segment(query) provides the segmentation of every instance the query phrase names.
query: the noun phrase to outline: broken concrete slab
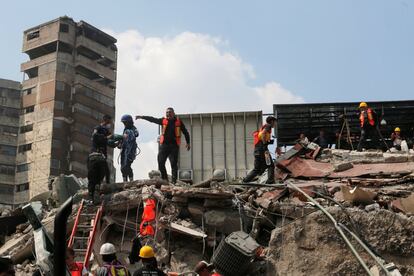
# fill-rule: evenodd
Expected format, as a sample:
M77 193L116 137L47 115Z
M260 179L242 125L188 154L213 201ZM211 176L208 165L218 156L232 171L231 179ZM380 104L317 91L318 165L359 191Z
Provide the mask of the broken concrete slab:
M349 202L353 204L362 204L367 205L372 203L374 198L378 195L377 194L368 190L357 187L356 187L352 189L350 187L346 186L341 186L341 190L343 195L344 200Z
M204 213L204 222L206 226L211 228L216 229L216 231L228 234L241 229L240 215L237 210L223 210L211 210Z
M299 144L296 144L284 154L277 158L275 162L277 164L283 161L288 160L298 155L302 152L304 148L303 146Z
M199 188L192 188L168 187L164 187L163 186L162 191L167 192L169 192L174 196L186 197L199 198L219 199L234 198L234 193L231 192L223 189L219 189Z
M81 181L74 175L64 175L63 174L53 179L52 183L53 191L52 195L58 203L58 204L62 204L64 202L70 197L75 195L81 188Z
M269 208L269 207L273 200L274 201L278 200L281 197L286 194L286 190L284 189L282 190L278 189L280 190L275 190L266 192L262 195L260 197L256 198L256 204L261 207L266 209Z
M405 162L403 163L390 163L368 164L354 164L354 167L350 169L343 172L333 172L327 177L332 178L347 178L363 176L368 176L373 174L386 176L390 176L397 173L404 175L412 173L414 170L414 162Z
M408 157L407 154L393 153L385 153L383 154L385 163L401 163L406 162L408 161Z
M322 212L317 211L301 219L277 228L273 231L269 244L269 259L273 265L273 271L277 271L278 275L366 275L366 273L336 231L331 222ZM361 234L369 245L377 252L383 256L387 256L386 261L392 260L396 265L403 275L414 275L414 266L412 261L414 238L412 234L414 230L414 224L411 218L383 209L370 212L356 208L346 208L349 214L355 222ZM351 228L348 214L339 207L328 207L327 210L335 219ZM360 254L364 261L370 266L376 264L368 254Z
M340 172L345 171L349 169L353 168L353 164L350 162L344 162L340 163L334 164L334 171L336 172Z
M203 232L198 231L189 227L173 222L166 226L166 227L174 231L194 237L199 238L207 238L207 235Z
M397 210L407 214L414 214L414 193L411 194L411 195L405 198L399 198L393 201L391 204L392 207Z
M321 178L328 176L333 170L333 166L331 164L327 163L316 162L315 160L307 159L303 159L298 157L294 157L289 160L285 160L281 161L276 165L287 170L291 173L291 176L297 178L297 177L314 178L314 177Z

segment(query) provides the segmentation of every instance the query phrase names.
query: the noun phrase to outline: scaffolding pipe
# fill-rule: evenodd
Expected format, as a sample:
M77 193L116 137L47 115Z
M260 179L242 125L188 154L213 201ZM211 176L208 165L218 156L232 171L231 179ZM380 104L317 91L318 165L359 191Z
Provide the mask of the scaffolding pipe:
M368 275L373 276L373 275L370 271L367 265L362 259L354 247L348 239L342 229L338 224L338 223L332 215L323 207L316 201L301 189L295 185L291 183L288 182L287 185L293 189L301 193L327 216L332 222L337 231L338 231L348 247L349 247L351 251Z

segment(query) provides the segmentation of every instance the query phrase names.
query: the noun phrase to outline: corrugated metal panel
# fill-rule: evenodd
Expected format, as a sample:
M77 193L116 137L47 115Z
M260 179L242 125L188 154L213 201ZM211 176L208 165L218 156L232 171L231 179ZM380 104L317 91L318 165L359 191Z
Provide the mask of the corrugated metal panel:
M299 104L275 104L273 107L275 116L279 119L275 132L279 146L290 145L295 144L295 140L299 138L299 133L304 133L309 139L313 139L319 134L319 130L323 129L327 137L332 143L336 143L335 133L340 131L342 127L343 121L339 116L344 114L349 123L351 136L359 137L360 133L358 111L359 102L343 102L341 103L321 103ZM414 136L414 103L413 99L408 101L395 101L367 102L369 106L375 110L380 120L384 118L388 124L380 128L382 134L385 138L389 137L394 128L398 126L402 129L402 136L410 138Z
M180 149L179 162L179 170L193 170L193 181L196 182L211 178L215 169L226 169L228 178L243 177L249 170L253 168L253 140L252 133L258 129L262 123L262 111L249 112L189 114L177 115L186 126L190 134L192 147L191 151L186 151L184 146L185 140L183 139L183 144Z

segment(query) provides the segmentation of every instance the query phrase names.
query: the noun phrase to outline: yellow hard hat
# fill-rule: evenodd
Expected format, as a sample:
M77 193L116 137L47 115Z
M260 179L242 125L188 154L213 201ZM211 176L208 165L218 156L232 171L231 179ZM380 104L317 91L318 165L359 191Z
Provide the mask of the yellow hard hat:
M146 259L151 258L155 256L154 251L152 247L146 245L141 248L139 253L139 257Z
M394 132L401 132L401 129L398 127L397 126L394 130Z
M361 102L359 106L359 108L368 107L368 106L366 102Z

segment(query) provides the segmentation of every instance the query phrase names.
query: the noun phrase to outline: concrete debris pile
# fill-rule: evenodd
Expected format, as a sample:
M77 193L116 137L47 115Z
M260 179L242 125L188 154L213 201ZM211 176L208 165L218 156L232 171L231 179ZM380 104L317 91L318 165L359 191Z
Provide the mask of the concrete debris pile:
M414 153L351 152L342 150L311 148L298 145L276 160L278 184L249 183L212 179L191 185L179 182L174 186L160 179L158 173L150 172L150 179L100 185L100 190L104 213L97 231L91 270L101 263L98 250L103 243L110 242L116 245L122 262L128 264L129 271L134 271L140 266L129 258L134 239L140 233L143 204L147 199L155 199L156 219L152 225L155 231L153 238L143 241L155 248L158 261L164 271L191 272L201 259L214 263L218 272L224 275L362 275L367 272L363 265L374 271L381 271L381 266L395 267L403 275L414 275L414 166ZM0 255L11 255L18 267L19 275L30 275L35 262L30 249L33 242L31 227L26 223L17 227L15 232L0 249ZM83 185L78 185L80 190L58 194L59 202L73 195L79 200L87 195ZM44 214L43 221L51 234L50 222L53 218L54 208ZM338 225L350 231L345 233L355 251L353 252L338 231ZM243 240L245 233L251 241L251 247L244 247L236 239ZM338 223L332 223L321 209L331 214ZM238 259L231 258L230 248L237 249ZM246 267L237 264L237 260L245 260ZM365 246L358 243L355 237L361 240ZM359 261L355 256L355 252L361 257ZM375 260L366 248L373 252ZM226 266L221 262L226 259ZM54 185L60 185L58 180Z
M365 275L365 271L357 262L349 249L335 230L330 221L320 212L315 212L301 219L274 230L269 245L269 254L272 264L279 275ZM414 237L411 233L414 229L414 218L382 209L375 209L369 212L363 209L355 208L348 208L344 210L338 207L329 207L327 210L340 222L352 229L369 244L373 251L386 261L395 263L402 275L414 275ZM358 245L356 249L371 268L376 265L375 261L366 254L362 255L364 250Z

